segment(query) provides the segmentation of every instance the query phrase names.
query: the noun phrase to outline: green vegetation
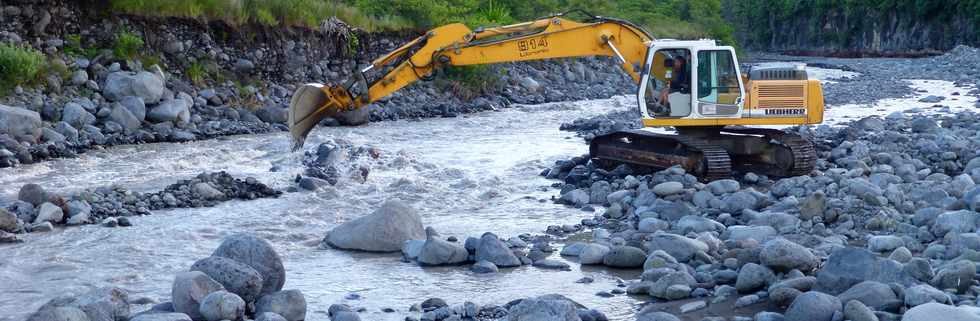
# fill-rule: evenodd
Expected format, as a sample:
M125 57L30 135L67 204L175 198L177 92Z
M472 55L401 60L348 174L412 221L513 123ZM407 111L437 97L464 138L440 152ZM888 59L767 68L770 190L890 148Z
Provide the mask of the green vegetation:
M30 47L13 45L5 43L0 43L0 90L5 91L9 90L16 86L23 85L37 81L48 67L45 56L40 52Z
M927 22L955 21L959 18L964 18L973 23L975 28L980 28L980 0L796 0L725 0L731 12L731 19L741 33L748 45L758 45L766 48L775 31L770 27L789 24L802 19L809 21L809 33L820 39L810 39L815 42L845 46L852 37L891 17L910 21ZM847 22L843 29L829 30L824 29L825 24L832 21ZM958 32L958 30L949 30L949 32Z
M113 52L116 57L122 59L135 59L144 45L144 41L139 35L126 31L117 32L113 45Z
M443 69L445 76L437 78L437 84L438 86L451 92L457 97L464 99L472 99L492 92L502 87L503 83L500 76L503 70L492 66L484 65L476 65L472 66L454 66Z

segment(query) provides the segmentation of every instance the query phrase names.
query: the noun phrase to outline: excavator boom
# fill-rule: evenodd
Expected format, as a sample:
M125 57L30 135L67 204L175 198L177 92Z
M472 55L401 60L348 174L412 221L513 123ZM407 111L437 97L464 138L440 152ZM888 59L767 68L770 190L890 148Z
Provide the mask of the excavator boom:
M378 58L369 66L357 72L354 80L345 84L320 85L312 84L301 86L293 95L289 112L289 125L295 148L301 147L310 131L322 118L363 107L417 81L431 78L436 69L446 66L459 66L573 57L600 56L614 56L619 60L624 71L639 83L641 68L649 43L653 38L641 28L628 22L609 18L594 17L591 22L583 23L565 19L561 15L523 23L474 31L462 24L450 24L433 29L382 57ZM368 82L367 73L378 70L385 71L375 80Z

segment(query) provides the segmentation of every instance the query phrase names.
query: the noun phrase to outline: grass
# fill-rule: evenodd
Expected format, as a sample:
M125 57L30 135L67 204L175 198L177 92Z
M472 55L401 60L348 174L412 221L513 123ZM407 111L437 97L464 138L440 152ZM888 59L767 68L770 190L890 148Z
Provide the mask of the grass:
M495 91L501 88L503 84L501 75L502 69L498 69L487 65L477 65L473 66L451 66L444 69L444 76L438 78L437 85L444 90L451 92L455 96L465 100L472 99Z
M44 54L30 47L0 43L0 90L6 91L18 86L27 84L39 80L48 66L46 59Z
M144 45L144 41L139 35L126 31L119 31L116 35L113 45L113 52L116 58L125 59L135 59Z
M317 29L322 21L332 17L336 17L353 26L368 31L386 31L407 29L413 26L411 22L403 18L389 17L377 17L365 14L355 7L338 1L312 0L111 0L111 8L118 12L146 16L179 17L197 19L220 20L235 26L253 23L268 26L297 26Z

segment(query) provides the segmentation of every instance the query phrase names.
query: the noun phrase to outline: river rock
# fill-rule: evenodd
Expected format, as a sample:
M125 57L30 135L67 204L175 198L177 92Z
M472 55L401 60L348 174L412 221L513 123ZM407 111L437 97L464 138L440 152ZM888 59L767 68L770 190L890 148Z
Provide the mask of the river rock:
M683 191L683 184L679 182L666 182L655 185L651 190L657 195L662 196L666 196L675 194Z
M717 196L720 196L725 194L737 192L741 189L741 185L738 181L731 179L723 179L710 182L706 186L711 193Z
M64 296L50 300L35 312L28 320L33 321L66 321L127 321L131 310L128 302L128 293L124 290L112 287L93 289L79 296ZM84 314L78 314L79 310Z
M980 315L971 311L969 307L956 307L949 305L934 303L927 303L909 309L902 317L901 321L932 321L945 320L968 321L980 321Z
M258 299L255 304L255 314L270 312L278 314L289 321L298 321L305 320L306 316L307 304L304 296L299 290L287 290L266 294Z
M603 264L607 266L621 268L637 268L642 267L646 259L646 255L644 251L638 248L627 246L615 246L603 257Z
M417 260L418 257L426 241L422 240L409 240L405 242L402 248L402 253L404 258L408 260Z
M762 264L773 269L780 271L788 271L794 269L798 269L802 271L809 271L817 265L818 260L811 252L808 248L783 238L775 238L764 243L760 252L760 259Z
M523 299L518 303L509 308L507 319L509 321L580 321L575 305L569 300L564 300L556 299L546 296L535 298L529 298Z
M944 304L951 302L950 298L946 293L927 284L919 284L910 287L904 291L904 304L909 307L913 307L931 302L943 303Z
M187 314L181 313L174 313L142 313L135 316L128 321L193 321Z
M131 131L140 127L141 125L141 120L136 117L132 112L120 103L114 103L109 116L109 120L121 125L126 131Z
M214 186L207 182L200 182L193 185L192 188L193 193L202 198L208 200L221 200L225 198L224 193L214 187Z
M244 318L246 305L245 301L236 294L225 291L217 291L207 295L200 305L200 313L207 321L234 320L239 320Z
M900 306L902 302L887 284L873 281L866 281L854 285L849 289L838 296L841 302L848 302L854 300L859 301L863 304L875 310L888 310L889 307L895 307Z
M728 227L721 237L723 239L728 240L739 241L751 239L759 242L763 242L779 234L777 230L769 225L756 226L734 225Z
M663 312L656 309L652 305L643 309L636 314L636 321L682 321L679 318L669 313Z
M507 245L502 242L495 234L487 232L483 234L480 239L480 243L475 252L475 260L479 261L484 260L489 261L499 267L515 267L521 265L521 261L514 254Z
M738 291L742 293L748 293L753 291L766 285L776 278L772 270L764 266L753 263L744 264L739 271L735 286Z
M652 236L647 244L648 251L663 250L679 261L684 262L690 261L696 254L706 252L709 248L707 244L701 241L685 237L681 235L666 233L657 233Z
M375 252L397 252L407 240L418 240L425 239L425 230L422 225L421 218L414 210L399 200L393 200L384 203L373 213L343 224L330 231L324 240L325 243L337 248Z
M481 273L479 274L488 273L494 273L498 272L498 267L494 263L484 260L482 260L477 262L472 266L470 270L475 273Z
M200 312L200 303L211 293L224 290L223 286L219 283L215 281L202 272L198 271L191 271L178 273L175 278L172 289L172 300L175 312L187 314L194 320L204 320L204 316Z
M21 140L24 138L31 142L35 142L41 137L42 131L42 121L39 113L28 109L8 106L4 105L0 105L0 134L7 134L16 139Z
M191 119L190 108L193 104L193 102L186 94L182 93L176 98L161 102L156 106L151 108L146 115L146 120L156 123L168 122L189 123Z
M262 290L263 280L259 272L249 266L234 260L217 256L213 256L199 260L192 265L190 271L201 271L223 286L227 291L237 295L246 302L254 302L258 297Z
M833 321L835 313L842 312L842 306L841 302L838 298L831 295L815 291L810 291L797 296L784 315L786 321Z
M451 265L460 264L467 261L469 254L463 245L443 240L431 227L426 229L426 239L419 252L417 260L420 265Z
M681 271L676 271L663 276L658 279L650 286L649 295L657 298L668 299L668 288L674 285L683 285L688 287L692 287L696 284L696 280L692 276L685 272Z
M964 294L972 286L976 270L975 263L967 260L959 260L941 269L932 280L931 283L941 289L956 289L957 293Z
M604 245L595 243L591 243L584 246L579 256L580 264L586 265L590 265L603 264L605 256L610 252L610 248Z
M844 309L844 315L845 319L853 321L879 321L873 310L868 307L859 301L854 300L852 301L846 301Z
M10 212L3 208L0 208L0 231L13 232L17 230L19 225L17 215L11 212Z
M845 291L855 284L868 280L889 283L895 282L906 285L911 284L912 278L903 269L902 264L892 260L880 258L864 248L846 247L837 250L832 253L825 264L817 273L818 289L830 293L840 293Z
M281 259L270 244L264 240L248 234L235 234L225 238L221 245L212 253L212 256L223 257L242 263L250 267L260 274L263 281L261 289L262 294L272 293L281 290L285 280L285 271Z
M904 245L904 241L900 237L892 235L879 235L873 236L868 240L868 247L870 251L877 252L886 252L894 250Z
M73 102L65 104L65 105L62 111L62 120L75 128L82 128L87 125L93 125L97 120L95 116L87 111L79 104Z
M583 242L574 242L563 247L559 254L562 256L579 256L580 254L587 244Z
M62 209L56 205L49 202L45 202L39 207L38 214L34 221L34 224L39 224L45 222L57 223L61 222L64 218L64 214Z
M138 73L121 71L108 74L105 83L102 87L103 91L103 96L110 101L118 101L128 96L134 96L142 98L145 103L150 104L154 104L160 101L164 93L164 80L160 76L150 72L144 71Z
M23 201L29 203L34 206L39 206L43 203L47 202L49 198L48 194L40 185L32 183L23 185L18 193L18 200Z

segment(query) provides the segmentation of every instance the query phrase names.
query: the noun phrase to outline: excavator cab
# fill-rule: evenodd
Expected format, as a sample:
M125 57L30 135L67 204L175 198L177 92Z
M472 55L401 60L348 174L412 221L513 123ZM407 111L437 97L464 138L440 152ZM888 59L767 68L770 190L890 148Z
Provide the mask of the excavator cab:
M641 76L640 84L637 96L639 109L644 120L701 119L737 118L741 115L745 87L742 81L734 49L728 46L717 46L713 40L686 41L659 40L652 42L648 51L645 65L650 67Z

